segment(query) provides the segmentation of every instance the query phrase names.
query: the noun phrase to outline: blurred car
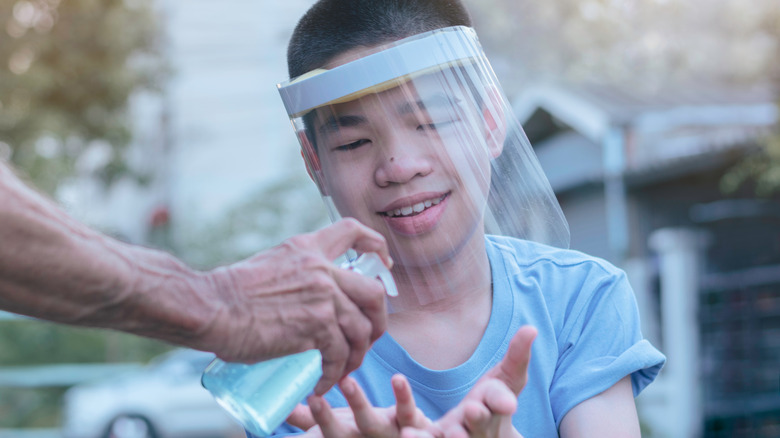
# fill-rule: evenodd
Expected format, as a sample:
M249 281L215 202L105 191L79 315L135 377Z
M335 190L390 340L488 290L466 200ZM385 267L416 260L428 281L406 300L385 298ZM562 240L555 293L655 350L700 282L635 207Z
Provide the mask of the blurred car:
M215 355L194 350L178 349L157 357L139 371L120 375L112 379L77 385L65 392L63 403L63 421L62 434L64 438L164 438L197 437L223 438L245 437L244 432L237 422L219 406L210 393L201 386L200 379L203 371Z

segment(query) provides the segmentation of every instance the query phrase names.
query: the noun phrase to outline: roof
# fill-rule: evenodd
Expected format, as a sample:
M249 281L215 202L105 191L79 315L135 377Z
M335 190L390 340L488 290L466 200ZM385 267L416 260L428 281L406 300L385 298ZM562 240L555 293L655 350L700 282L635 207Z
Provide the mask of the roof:
M657 90L641 89L629 90L599 84L561 85L543 85L528 87L512 104L517 117L524 126L554 187L569 187L593 181L595 175L603 175L605 144L617 133L622 144L624 173L640 173L655 169L681 165L704 156L710 156L755 142L758 137L768 132L780 118L777 103L778 93L769 85L756 85L740 87L701 83L671 86ZM562 163L569 172L575 163L577 169L568 173L564 180L555 177L555 171ZM586 160L582 154L590 154L592 158ZM578 133L583 139L573 141Z
M628 90L620 87L596 84L560 85L544 84L527 87L513 102L513 108L518 119L524 124L535 112L541 109L550 113L577 131L598 142L611 126L631 126L645 130L657 130L671 125L692 124L715 124L734 123L766 126L776 122L778 118L777 106L778 90L766 84L737 87L714 84L698 84L676 85L654 90L640 88Z

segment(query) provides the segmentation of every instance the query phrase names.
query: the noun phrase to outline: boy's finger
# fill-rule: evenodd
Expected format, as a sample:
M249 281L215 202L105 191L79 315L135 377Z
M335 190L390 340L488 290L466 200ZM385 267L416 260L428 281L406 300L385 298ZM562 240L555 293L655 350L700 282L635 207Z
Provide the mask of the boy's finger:
M466 429L472 433L470 434L480 434L484 432L489 425L492 414L490 410L486 405L480 403L472 402L464 406L464 419L463 423Z
M291 425L299 428L305 431L316 425L316 422L309 407L302 404L298 404L287 419L286 422Z
M341 380L339 386L347 401L354 415L355 422L359 430L365 435L370 436L378 433L382 426L382 420L377 414L357 382L352 378L348 376Z
M397 374L392 377L391 382L396 401L396 418L399 428L412 427L421 427L426 426L423 424L416 424L417 416L417 410L410 384L403 375Z
M462 424L453 424L444 431L444 438L471 438L468 432Z
M503 382L518 396L526 384L527 378L528 365L531 357L531 346L537 334L537 330L531 326L522 326L513 337L504 358L492 369L484 376L498 379Z
M481 393L481 403L491 414L502 415L513 415L517 407L517 396L504 382L494 379L479 383L483 386Z
M400 438L440 438L425 430L418 429L409 427L406 427L401 430Z
M308 403L310 407L313 417L319 426L324 438L341 438L346 435L340 428L340 424L335 417L328 403L320 396L313 395L308 398Z

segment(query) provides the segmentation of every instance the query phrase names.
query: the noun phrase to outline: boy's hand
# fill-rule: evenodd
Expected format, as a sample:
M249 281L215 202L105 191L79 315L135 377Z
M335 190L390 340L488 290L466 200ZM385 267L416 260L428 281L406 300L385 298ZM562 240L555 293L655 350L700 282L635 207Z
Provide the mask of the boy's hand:
M287 420L288 423L307 431L304 436L315 438L367 437L394 438L401 436L401 430L405 428L413 428L413 430L422 430L430 426L431 422L415 405L410 386L407 380L402 375L394 375L391 382L396 399L396 406L385 408L376 408L372 406L356 381L350 377L345 377L339 385L350 407L333 409L322 397L312 396L308 399L309 406L299 405Z
M493 368L484 375L458 405L424 430L404 430L403 438L428 437L460 438L465 437L522 437L512 425L511 418L517 407L517 398L527 382L527 372L531 351L531 346L537 334L537 330L529 325L520 328L511 341L505 357Z

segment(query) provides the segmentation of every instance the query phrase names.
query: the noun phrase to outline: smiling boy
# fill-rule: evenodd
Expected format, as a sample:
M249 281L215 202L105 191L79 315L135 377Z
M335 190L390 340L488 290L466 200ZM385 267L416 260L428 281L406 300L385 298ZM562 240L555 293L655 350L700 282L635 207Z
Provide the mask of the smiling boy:
M543 244L568 245L568 229L548 184L518 123L514 120L460 3L451 1L321 0L299 21L287 51L291 81L278 86L298 134L308 170L337 215L353 217L385 236L395 263L392 271L400 296L391 299L388 332L376 342L353 377L324 396L330 407L353 407L332 417L330 408L313 398L312 409L319 426L308 430L309 435L395 435L403 426L430 427L430 420L452 419L467 434L509 436L638 436L639 429L633 397L655 378L665 358L641 336L635 300L624 273L600 259ZM520 371L517 386L505 380L517 402L508 412L490 403L485 375L494 376L509 365ZM413 412L418 406L422 415L403 422L397 412ZM286 424L278 433L291 433L297 430ZM526 328L528 324L537 330L536 341ZM469 417L469 405L483 414ZM523 387L526 361L528 366L528 383ZM382 409L366 410L366 403Z

